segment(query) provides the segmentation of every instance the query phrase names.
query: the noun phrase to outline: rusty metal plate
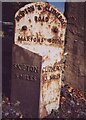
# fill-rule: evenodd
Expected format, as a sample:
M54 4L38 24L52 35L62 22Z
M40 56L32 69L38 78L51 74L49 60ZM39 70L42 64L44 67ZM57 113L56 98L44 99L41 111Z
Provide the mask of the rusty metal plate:
M42 56L42 67L40 87L40 102L39 117L41 118L51 113L52 109L53 109L57 110L59 106L60 94L61 82L62 76L62 72L64 68L63 60L64 58L64 45L65 31L67 22L66 19L62 13L57 9L51 5L47 3L43 2L36 2L38 3L34 3L28 4L25 6L18 10L15 16L15 42L16 44L41 56Z
M13 103L17 102L18 100L20 103L20 108L24 118L38 118L39 116L39 105L40 89L40 84L41 64L42 58L40 56L33 53L20 47L16 45L13 46L12 60L13 58L12 65L12 76L11 95L11 99Z

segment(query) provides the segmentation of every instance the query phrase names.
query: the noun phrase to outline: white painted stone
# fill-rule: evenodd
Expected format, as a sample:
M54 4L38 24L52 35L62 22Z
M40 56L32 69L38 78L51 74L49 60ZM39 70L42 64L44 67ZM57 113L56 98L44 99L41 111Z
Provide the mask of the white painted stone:
M47 4L49 3L41 2L36 2L38 3L34 3L28 4L23 7L19 10L18 11L15 16L15 43L20 46L33 52L38 54L42 56L42 68L41 77L40 100L40 106L39 117L41 118L51 113L52 109L53 109L57 110L59 106L60 95L61 85L62 69L60 68L65 66L64 65L62 62L62 61L64 57L64 44L66 24L67 23L66 19L62 13L57 9L51 5ZM30 12L28 12L29 7L33 7L32 11ZM24 11L24 13L21 14L20 11ZM52 9L55 12L53 13L52 14ZM38 11L38 6L40 6L39 9ZM26 14L25 12L26 10L27 12ZM59 69L56 68L59 67ZM49 6L49 10L48 8Z

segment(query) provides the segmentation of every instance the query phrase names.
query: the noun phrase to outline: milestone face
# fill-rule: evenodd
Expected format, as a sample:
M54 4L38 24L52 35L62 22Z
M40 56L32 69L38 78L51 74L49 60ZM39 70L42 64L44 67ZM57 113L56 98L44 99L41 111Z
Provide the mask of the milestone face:
M60 12L52 6L51 6L47 3L37 2L39 3L34 3L27 5L19 10L16 14L15 19L16 24L15 27L16 27L15 30L15 42L19 44L20 43L25 44L29 44L33 43L34 44L39 44L37 45L41 44L52 45L52 43L55 47L57 44L62 44L59 42L64 42L60 40L64 40L64 35L63 35L66 23L66 19L64 17L61 12ZM51 39L53 40L50 40Z
M32 3L25 6L18 11L15 16L15 43L20 46L31 51L40 55L41 57L42 55L42 67L41 82L40 105L40 116L44 116L44 114L49 113L50 113L52 109L57 109L59 106L60 91L61 83L62 69L63 63L61 63L62 59L63 59L64 49L65 27L66 29L66 20L62 13L60 12L55 8L47 3L39 2L35 3Z
M61 60L61 56L63 51L61 49L64 45L64 36L65 32L66 20L64 16L63 16L61 12L60 12L52 6L51 7L48 3L38 2L39 3L35 3L27 5L19 10L16 14L15 19L16 24L15 25L15 43L28 49L34 52L39 54L40 55L45 59L47 58L49 64L50 59L55 58L56 58L57 55L57 62ZM49 59L48 55L51 54ZM53 51L53 55L52 53ZM47 64L46 62L45 64Z

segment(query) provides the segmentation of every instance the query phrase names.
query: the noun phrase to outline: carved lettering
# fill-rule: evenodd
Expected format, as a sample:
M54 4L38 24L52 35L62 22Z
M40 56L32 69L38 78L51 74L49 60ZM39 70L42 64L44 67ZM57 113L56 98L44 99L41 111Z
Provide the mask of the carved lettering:
M55 79L59 79L60 78L60 74L56 74L58 75L52 75L50 76L50 80Z
M60 79L60 74L53 74L53 73L50 75L46 74L43 76L45 81L48 80L48 81L51 80L56 80Z
M37 16L34 17L35 22L48 22L49 20L49 18L48 17L40 16L39 17Z
M31 81L35 81L39 78L37 78L38 71L39 73L39 68L36 66L32 66L24 64L13 64L13 69L14 69L16 73L14 75L15 79L24 80Z
M34 36L28 36L24 37L18 36L18 42L20 42L20 43L24 41L32 42L37 43L45 43L47 40L48 44L56 44L61 46L63 42L60 38L58 39L50 38L52 39L48 38L50 39L42 38L34 38ZM54 31L57 32L57 30Z
M28 14L29 11L30 13L34 11L34 6L33 5L29 7L24 9L23 11L19 11L19 12L16 18L15 18L17 21L18 23L20 19L26 15L24 14Z
M14 76L15 76L15 79L23 80L32 81L37 81L37 76L35 75L23 74L16 73Z
M37 66L33 66L22 64L13 64L13 68L20 71L25 71L29 72L38 73L39 69Z
M54 17L56 17L61 21L62 25L66 25L66 23L61 14L62 13L60 13L55 9L52 7L51 8L49 4L47 5L43 8L46 12L47 11L52 14L56 16ZM17 20L18 23L22 17L23 18L25 15L26 14L28 14L28 12L31 13L35 10L35 8L32 4L32 6L28 7L21 11L19 11L19 12L15 19ZM48 22L49 20L49 18L47 17L44 18L44 15L43 17L39 16L40 17L35 16L34 18L35 22ZM42 9L40 5L38 5L38 10L41 10Z
M43 72L54 72L58 70L61 70L61 67L59 66L49 66L47 67L43 67L42 73Z

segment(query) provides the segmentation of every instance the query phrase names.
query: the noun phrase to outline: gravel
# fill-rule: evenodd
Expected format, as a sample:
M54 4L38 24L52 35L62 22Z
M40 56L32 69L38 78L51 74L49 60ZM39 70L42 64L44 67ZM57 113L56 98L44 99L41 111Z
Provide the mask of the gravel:
M69 119L70 117L70 120L74 120L75 117L75 119L77 118L81 118L79 119L83 118L81 119L86 120L86 100L80 92L79 90L73 88L67 84L67 85L62 86L61 92L60 105L59 109L57 111L53 110L52 110L51 114L46 117L47 118L62 118ZM20 102L18 101L14 104L10 103L8 98L4 96L3 98L2 107L2 117L5 118L23 118L23 116L19 108L19 104Z

